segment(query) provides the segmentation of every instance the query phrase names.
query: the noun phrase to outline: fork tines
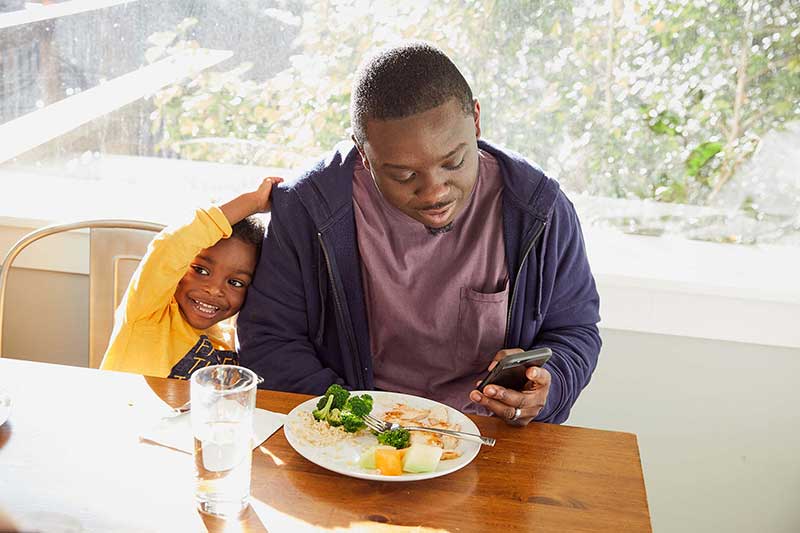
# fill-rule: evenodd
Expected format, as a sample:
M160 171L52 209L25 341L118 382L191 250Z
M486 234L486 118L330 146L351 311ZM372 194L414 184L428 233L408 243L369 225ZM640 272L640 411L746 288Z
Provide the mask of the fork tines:
M373 430L379 432L383 432L385 429L385 423L376 418L371 415L367 414L362 418L368 427Z

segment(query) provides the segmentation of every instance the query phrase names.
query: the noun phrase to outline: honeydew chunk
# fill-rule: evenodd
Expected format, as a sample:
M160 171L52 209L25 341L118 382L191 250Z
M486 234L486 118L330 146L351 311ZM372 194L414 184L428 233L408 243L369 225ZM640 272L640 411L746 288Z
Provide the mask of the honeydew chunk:
M359 466L364 469L369 470L376 470L375 453L376 449L386 449L395 450L392 446L381 445L377 445L366 449L361 455L359 461Z
M437 467L441 458L443 451L441 447L422 444L414 444L407 449L403 461L403 471L410 473L424 473L433 472Z

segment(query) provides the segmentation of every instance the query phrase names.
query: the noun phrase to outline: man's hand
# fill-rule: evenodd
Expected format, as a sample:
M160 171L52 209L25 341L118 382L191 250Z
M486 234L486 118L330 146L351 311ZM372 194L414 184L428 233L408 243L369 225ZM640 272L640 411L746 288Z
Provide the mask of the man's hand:
M470 394L470 399L474 402L484 406L511 425L525 426L539 413L544 406L548 396L551 379L550 373L543 368L532 367L527 369L526 374L528 381L521 391L516 391L492 384L485 387L483 393L473 390ZM513 354L523 352L520 348L500 350L495 356L488 368L491 371L500 359Z

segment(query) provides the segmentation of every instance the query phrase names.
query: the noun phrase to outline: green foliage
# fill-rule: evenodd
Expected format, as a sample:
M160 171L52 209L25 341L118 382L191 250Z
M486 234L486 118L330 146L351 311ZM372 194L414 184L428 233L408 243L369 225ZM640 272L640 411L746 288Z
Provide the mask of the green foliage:
M285 68L266 80L251 80L246 62L225 72L202 72L188 83L165 88L154 96L153 128L163 153L193 159L273 166L294 166L329 149L335 142L348 137L350 81L358 63L367 51L399 38L423 38L439 44L461 68L481 103L482 135L531 157L569 188L602 196L651 198L658 201L706 204L754 151L762 134L800 117L800 41L797 3L774 0L755 2L696 0L690 2L671 0L594 2L589 0L402 2L380 4L380 9L362 9L359 1L316 2L301 0L286 8L302 20ZM148 61L199 47L186 36L195 22L189 19L173 30L152 35Z
M671 202L682 203L686 201L687 195L687 183L683 180L670 179L666 174L661 174L654 185L651 197L662 202Z
M704 142L694 149L690 154L686 161L687 174L692 177L696 177L702 168L716 155L722 150L723 146L720 142Z
M651 131L657 134L664 134L672 136L676 135L680 132L678 130L680 123L680 117L673 113L667 111L663 111L654 118L648 121L648 124Z

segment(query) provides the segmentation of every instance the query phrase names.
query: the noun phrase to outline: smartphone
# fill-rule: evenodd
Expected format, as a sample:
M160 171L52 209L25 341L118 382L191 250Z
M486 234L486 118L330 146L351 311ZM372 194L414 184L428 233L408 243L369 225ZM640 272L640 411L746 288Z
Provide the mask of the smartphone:
M495 384L512 390L521 391L524 387L528 380L525 375L526 370L533 366L541 367L548 361L552 354L550 348L541 348L533 350L510 355L500 360L492 370L481 382L477 387L477 390L482 391L485 386L491 384Z

